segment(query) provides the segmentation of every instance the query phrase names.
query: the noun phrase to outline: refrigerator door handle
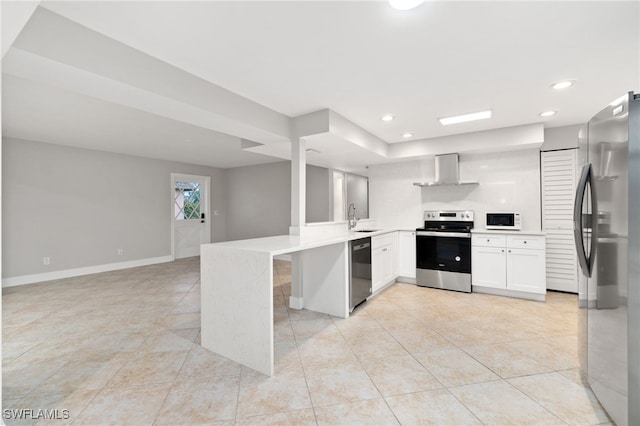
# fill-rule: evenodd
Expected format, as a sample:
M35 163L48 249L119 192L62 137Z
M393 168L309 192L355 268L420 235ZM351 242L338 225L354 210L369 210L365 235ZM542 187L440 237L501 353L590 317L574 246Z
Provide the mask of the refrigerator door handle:
M595 263L596 258L598 233L598 209L597 200L598 198L596 192L595 178L593 168L590 163L588 178L591 195L591 210L592 218L591 231L590 250L588 259L589 273L589 277L591 277Z
M573 219L574 225L574 237L578 260L584 274L591 278L592 269L595 258L596 239L595 236L595 226L597 222L593 220L594 212L597 212L597 207L595 193L594 191L592 165L587 162L583 167L576 191L574 203L574 215ZM583 215L582 210L584 197L588 183L590 185L591 191L592 208L591 213L592 214L590 256L587 256L584 245L583 234Z

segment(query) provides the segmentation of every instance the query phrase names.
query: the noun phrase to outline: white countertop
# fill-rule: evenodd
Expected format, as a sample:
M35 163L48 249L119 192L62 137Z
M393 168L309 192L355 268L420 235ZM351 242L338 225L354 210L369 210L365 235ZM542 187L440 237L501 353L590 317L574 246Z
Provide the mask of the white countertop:
M522 235L545 236L545 233L540 231L531 231L509 230L498 230L476 229L475 228L470 231L474 234L488 234L511 235L515 235L513 236Z
M350 231L344 234L327 237L303 237L291 235L284 235L260 238L224 242L209 244L205 246L226 247L232 249L265 252L275 256L334 244L344 243L353 240L367 237L371 237L397 231L396 229L381 229L374 232L366 232Z

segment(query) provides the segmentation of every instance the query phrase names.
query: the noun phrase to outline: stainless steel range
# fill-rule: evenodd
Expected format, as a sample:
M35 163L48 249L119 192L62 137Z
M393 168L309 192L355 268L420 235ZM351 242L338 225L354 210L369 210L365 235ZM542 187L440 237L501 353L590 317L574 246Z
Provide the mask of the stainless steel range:
M424 228L416 229L416 248L417 284L421 286L466 292L471 292L471 230L474 224L474 211L424 211Z

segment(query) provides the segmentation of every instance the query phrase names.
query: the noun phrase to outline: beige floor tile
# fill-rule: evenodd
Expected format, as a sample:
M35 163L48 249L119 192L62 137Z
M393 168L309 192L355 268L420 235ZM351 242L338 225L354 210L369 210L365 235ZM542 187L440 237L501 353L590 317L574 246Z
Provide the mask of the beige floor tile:
M174 425L178 424L203 425L214 421L231 420L235 419L238 396L240 377L227 377L205 378L194 380L178 380L173 386L167 396L154 424L161 425Z
M307 339L301 341L297 341L298 351L303 365L310 365L319 363L334 362L343 362L356 361L356 357L344 338L340 333L328 333L328 334Z
M389 396L435 389L443 387L424 367L410 355L397 356L371 359L363 363L365 370L377 388L384 397Z
M193 345L193 340L186 339L179 334L175 333L174 330L169 330L157 333L149 337L143 344L142 350L146 352L172 352L189 351ZM184 329L191 331L192 329Z
M337 334L338 330L331 318L319 318L315 319L291 321L291 323L296 340L307 339L319 334L329 333L333 332Z
M564 422L504 380L475 384L452 388L448 390L460 401L483 423L487 424L510 425L562 425Z
M302 367L292 365L278 370L275 376L269 377L248 369L244 369L241 378L237 411L237 418L240 418L311 408L311 402L303 372Z
M5 419L8 425L23 424L38 424L53 423L62 425L71 424L76 420L82 411L99 392L98 390L78 390L68 393L48 394L44 395L40 394L31 394L10 406L3 405L4 408L40 410L47 410L50 412L55 409L56 420L44 420L38 421L30 420L20 421Z
M346 319L340 318L332 318L333 322L341 332L347 332L364 330L375 331L382 331L383 329L381 325L371 316L364 310L357 310Z
M564 348L564 342L555 340L551 340L547 337L538 339L510 342L509 345L553 370L563 370L580 367L576 352L569 348Z
M288 310L284 302L283 298L277 299L274 295L274 322L276 323L284 321L289 322L289 315Z
M171 329L200 328L200 313L183 313L181 314L172 314L168 315L165 319L165 324L166 328Z
M608 422L608 418L591 390L557 373L549 373L511 379L508 381L525 394L567 423L574 425L597 424Z
M491 371L472 357L461 350L457 349L448 349L418 354L414 354L415 358L441 383L446 387L457 386L468 384L485 382L500 379L497 375Z
M172 383L178 374L187 356L188 352L156 352L139 354L125 364L106 385L108 387L119 387L143 385L158 383Z
M3 363L2 374L2 398L15 399L24 397L54 374L68 362L65 358L51 361L44 361L36 363L26 362L22 362L22 357L14 360L7 364Z
M383 398L348 403L316 408L315 410L318 425L348 425L352 426L361 425L365 426L374 425L400 425Z
M372 358L403 355L408 354L406 350L394 339L392 335L385 330L379 331L359 330L357 331L351 331L342 333L355 355L363 362Z
M386 398L389 405L401 424L408 425L481 425L480 421L461 403L445 389L428 391L396 396Z
M175 335L187 340L193 343L198 335L200 331L200 328L187 328L185 329L171 330L171 333L175 334Z
M396 417L404 423L472 424L476 422L446 390L422 390L437 385L436 376L446 385L497 379L483 364L506 376L532 372L517 352L559 373L553 377L583 386L577 368L576 340L577 320L576 297L550 292L545 303L477 294L464 294L401 284L390 286L344 320L309 311L289 309L291 263L278 260L274 263L274 290L275 377L269 378L200 347L199 280L198 257L167 263L18 287L3 289L3 408L25 403L29 405L70 408L73 419L83 416L78 423L142 424L170 419L171 413L184 409L194 424L201 412L207 424L235 424L227 413L222 421L206 414L202 397L209 392L216 394L214 383L237 383L238 424L316 424L312 401L324 422L343 424L334 414L346 410L340 417L352 423L367 422L380 409L381 391L389 401L406 410ZM157 416L169 390L159 381L175 387L171 402L163 416ZM460 356L456 343L478 358ZM533 416L541 406L536 404L524 408ZM488 351L489 345L512 357L502 359L500 351ZM565 393L569 396L581 392L570 386ZM482 387L476 388L477 398L488 391ZM234 404L225 404L218 411L224 413ZM111 385L150 383L129 387ZM381 411L376 420L387 423ZM409 350L423 365L411 360ZM562 409L574 407L571 399ZM411 410L412 403L422 411ZM231 391L220 398L230 398Z
M467 319L456 321L451 321L435 326L434 330L457 346L470 346L497 343L501 343L512 339L507 335L500 333L487 333L480 329L474 321L470 321Z
M358 362L332 362L324 364L317 364L309 367L305 365L305 376L312 402L314 407L378 398L381 396L373 383L365 371Z
M274 324L274 340L279 341L294 340L295 338L292 326L291 327L291 323L288 319L284 321L276 321Z
M16 358L22 355L38 345L39 342L35 341L25 341L8 339L4 336L4 341L2 347L2 358L5 359L12 358Z
M203 348L200 346L194 346L187 356L178 375L183 379L190 378L196 379L209 377L232 376L239 376L241 371L241 365L227 358Z
M152 424L170 389L171 384L151 385L103 389L88 405L73 424L86 425L148 425Z
M304 309L300 310L294 309L289 309L288 311L290 320L292 321L307 320L324 319L328 319L332 318L329 315L308 310Z
M81 362L71 361L65 365L54 374L36 388L32 393L41 394L51 394L70 393L76 390L99 390L105 387L106 385L122 367L125 363L124 359L119 359L111 362Z
M243 418L235 422L235 425L240 426L245 426L262 425L266 426L270 425L277 426L275 425L309 426L316 425L316 418L313 409L305 409L303 410L299 410L266 415Z
M549 367L542 364L512 347L506 344L494 344L490 345L486 345L466 347L462 349L481 363L503 378L508 378L534 374L538 374L552 371Z
M589 387L586 376L578 367L573 369L557 371L557 373L571 380L575 383L584 387Z
M274 363L280 367L282 367L293 364L293 365L301 366L301 361L300 357L298 353L298 349L297 345L295 341L282 341L278 342L274 342Z
M200 292L189 292L181 299L171 311L172 314L187 313L195 313L200 312L200 305L201 307L200 298Z
M411 328L390 330L391 335L409 352L413 354L446 349L454 349L455 347L450 341L437 333L429 331L423 326L416 330Z
M142 345L148 338L150 333L134 332L115 332L101 335L84 347L81 351L77 351L70 355L70 359L80 362L103 361L103 362L112 360L116 355L124 353L134 353L141 350Z

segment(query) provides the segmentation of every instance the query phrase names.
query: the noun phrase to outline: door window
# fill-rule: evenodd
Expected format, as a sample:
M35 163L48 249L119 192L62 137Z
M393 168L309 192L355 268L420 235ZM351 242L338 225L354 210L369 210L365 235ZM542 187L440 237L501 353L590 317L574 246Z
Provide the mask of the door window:
M183 220L200 219L201 215L200 192L200 184L195 182L184 182L178 181L175 185L174 200L175 220Z

